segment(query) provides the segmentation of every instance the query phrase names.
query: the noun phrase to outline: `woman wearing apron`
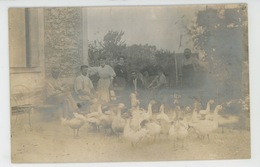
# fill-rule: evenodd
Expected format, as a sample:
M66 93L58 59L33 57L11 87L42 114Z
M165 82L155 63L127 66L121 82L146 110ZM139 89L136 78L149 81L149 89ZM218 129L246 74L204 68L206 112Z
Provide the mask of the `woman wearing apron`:
M97 92L99 100L103 101L104 102L109 102L112 98L116 98L111 93L113 79L116 75L112 67L111 67L105 63L106 58L104 57L99 57L100 65L99 67L93 68L90 70L95 70L94 74L95 73L98 73L100 79L98 81L97 88Z

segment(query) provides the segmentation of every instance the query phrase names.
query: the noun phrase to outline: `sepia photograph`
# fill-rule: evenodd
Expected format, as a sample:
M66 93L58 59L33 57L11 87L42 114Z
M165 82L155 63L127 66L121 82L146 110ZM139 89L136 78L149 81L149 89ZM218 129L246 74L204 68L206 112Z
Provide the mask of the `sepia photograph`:
M235 4L160 5L148 6L43 7L8 8L9 64L10 88L11 162L16 163L117 162L168 161L205 160L234 160L251 158L250 96L249 89L248 4L237 3Z

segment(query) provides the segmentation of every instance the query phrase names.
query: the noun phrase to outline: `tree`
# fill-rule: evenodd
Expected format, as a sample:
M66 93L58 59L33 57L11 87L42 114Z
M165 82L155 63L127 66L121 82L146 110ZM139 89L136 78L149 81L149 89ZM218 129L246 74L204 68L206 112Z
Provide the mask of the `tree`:
M122 41L122 37L124 34L124 32L123 31L117 32L119 31L113 31L111 30L104 36L103 41L99 43L103 51L103 53L111 58L116 58L121 55L122 51L126 48L126 45L124 41Z
M228 91L231 96L238 96L243 92L240 92L242 85L242 69L243 71L242 61L247 61L247 12L245 5L239 5L232 8L225 8L225 6L221 6L216 8L210 8L208 7L204 10L202 10L197 13L197 19L194 25L187 28L189 33L191 36L194 43L194 48L202 51L207 55L205 55L209 64L209 75L212 80L212 83L208 85L210 89L218 87L218 92L217 93L222 96L228 95L227 94Z
M89 43L89 48L88 52L89 52L90 65L97 65L98 61L97 61L99 56L105 56L109 59L115 59L122 54L123 50L126 48L126 44L125 43L122 39L122 37L124 34L124 32L122 31L116 31L110 30L104 37L102 41L97 40L93 40L95 41Z
M165 68L165 73L168 77L171 74L176 74L172 71L176 69L172 64L174 64L173 60L174 54L169 51L165 50L158 50L155 45L144 44L146 45L138 44L134 44L130 46L126 45L122 38L124 34L123 32L114 31L110 31L104 36L103 41L94 40L93 42L89 42L89 51L88 49L89 57L89 64L92 66L98 66L98 57L101 55L105 56L109 59L115 59L122 54L126 59L126 63L127 71L131 73L131 70L136 70L138 71L142 69L150 63L151 56L155 56L158 64L159 64Z
M93 42L89 42L88 45L88 50L89 60L89 64L92 66L97 66L98 64L98 58L101 54L103 49L100 46L98 41L94 40Z
M123 54L127 59L128 64L128 68L132 69L139 70L143 68L147 65L148 65L151 55L155 55L154 54L156 51L156 46L152 46L147 44L143 45L139 44L140 45L135 44L130 46L128 46L123 52Z

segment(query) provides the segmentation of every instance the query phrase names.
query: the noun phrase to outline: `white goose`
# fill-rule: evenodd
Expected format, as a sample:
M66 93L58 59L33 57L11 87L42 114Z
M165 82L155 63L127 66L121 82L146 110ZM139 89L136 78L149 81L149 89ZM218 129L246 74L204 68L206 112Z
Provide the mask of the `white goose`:
M144 120L146 120L150 121L152 118L152 107L156 102L153 100L151 100L148 105L147 111L146 111L142 109L135 109L135 111L132 111L132 119L130 121L130 127L134 130L136 131L140 129L141 127L140 123Z
M99 104L97 111L87 114L86 119L86 120L95 130L99 130L100 125L101 121L100 118L101 118L103 114L102 110L102 106L103 105Z
M70 119L66 119L62 118L61 120L61 124L64 125L68 125L72 130L73 128L73 132L74 138L80 137L79 136L79 130L84 124L86 120L86 118L82 115L75 113L73 113L74 117L75 118Z
M199 113L200 115L204 114L205 115L210 114L211 108L210 108L213 103L214 105L214 100L212 99L208 101L207 106L205 110L200 110Z
M126 122L123 133L125 139L131 142L131 146L134 147L136 146L136 144L144 139L148 132L148 130L147 130L143 128L142 128L137 131L133 130L130 126L130 119L127 119Z
M203 120L200 120L196 122L191 123L190 121L189 126L193 127L198 135L204 138L206 136L208 137L208 141L210 140L209 138L209 134L216 130L217 128L218 130L218 115L219 117L218 113L222 108L222 106L221 105L217 105L214 111L214 116L212 120L207 119Z
M148 105L147 110L147 112L140 113L142 114L140 115L143 121L144 120L151 120L152 119L153 113L152 108L155 103L156 105L156 101L155 100L151 100Z
M160 113L156 116L156 118L158 121L161 120L165 120L166 122L170 122L169 116L166 114L165 115L164 108L165 110L164 104L161 104L160 109L159 108Z
M131 108L134 108L139 107L140 103L140 102L137 98L135 93L131 93L129 97L130 97Z
M174 149L176 149L176 144L179 139L182 143L182 146L180 147L184 148L184 141L185 139L188 135L188 126L187 122L186 122L183 120L178 120L173 122L172 123L172 124L169 130L169 138L173 140L174 144Z
M117 113L116 118L115 116L112 122L112 125L111 126L114 133L118 136L119 136L119 134L123 133L125 124L126 123L125 119L122 118L121 112L125 107L126 106L122 103L121 102L118 106L118 110L116 111Z

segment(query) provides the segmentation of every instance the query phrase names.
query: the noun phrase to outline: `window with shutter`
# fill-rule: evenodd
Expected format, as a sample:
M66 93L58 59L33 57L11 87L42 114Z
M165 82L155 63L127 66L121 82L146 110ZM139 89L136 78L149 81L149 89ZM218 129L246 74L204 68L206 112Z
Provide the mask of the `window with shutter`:
M10 68L14 70L15 71L20 71L26 70L24 71L34 72L34 70L28 70L29 68L34 69L40 65L39 58L39 40L38 35L39 37L38 22L38 9L36 8L30 8L32 9L24 8L12 8L10 9L9 10L9 42Z

